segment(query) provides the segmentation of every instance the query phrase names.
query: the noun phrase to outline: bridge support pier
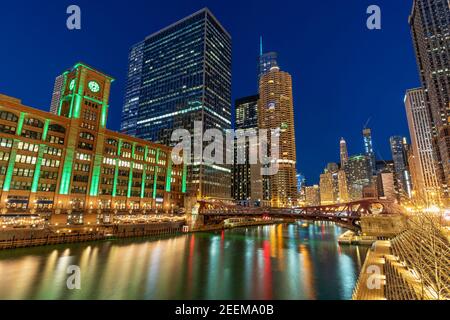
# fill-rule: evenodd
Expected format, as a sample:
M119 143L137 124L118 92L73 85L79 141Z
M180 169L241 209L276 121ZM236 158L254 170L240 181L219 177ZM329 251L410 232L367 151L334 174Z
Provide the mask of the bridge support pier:
M382 238L392 238L399 234L407 228L407 220L406 216L398 214L399 215L363 215L361 218L361 227L363 235L372 236Z

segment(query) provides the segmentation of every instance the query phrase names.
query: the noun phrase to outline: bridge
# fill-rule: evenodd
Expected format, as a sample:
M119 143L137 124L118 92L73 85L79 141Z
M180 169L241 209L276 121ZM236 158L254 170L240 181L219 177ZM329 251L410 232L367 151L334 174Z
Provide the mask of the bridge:
M199 207L198 213L204 225L220 224L228 219L235 218L280 218L300 220L323 221L329 221L334 222L354 231L361 232L361 219L365 217L379 217L386 218L405 214L402 207L393 202L384 200L370 199L347 203L297 208L276 208L254 207L245 207L227 203L222 201L206 200L202 200L198 201Z

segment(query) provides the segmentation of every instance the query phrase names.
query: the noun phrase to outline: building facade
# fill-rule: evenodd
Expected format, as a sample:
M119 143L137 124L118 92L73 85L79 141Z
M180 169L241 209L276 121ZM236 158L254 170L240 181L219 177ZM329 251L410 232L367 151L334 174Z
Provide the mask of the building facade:
M411 14L409 19L419 72L425 97L425 102L431 117L434 155L443 196L448 200L448 187L450 184L450 132L449 128L450 116L450 47L449 43L450 25L450 8L448 0L414 0Z
M437 203L440 193L440 183L433 150L433 144L432 123L427 105L425 91L421 88L407 90L405 97L405 105L411 141L411 149L409 153L409 161L411 173L414 195L414 199L420 202L428 202Z
M50 112L54 114L58 114L57 113L59 106L61 94L62 88L63 90L64 79L64 75L59 75L55 80L54 86L52 94L52 97L50 105Z
M272 67L278 67L278 54L275 52L271 52L263 53L261 48L260 56L258 58L258 80L260 80L262 76L270 71Z
M345 168L345 173L347 178L347 182L349 193L349 197L351 201L357 201L363 199L363 191L364 187L371 185L372 179L372 170L371 159L365 155L356 155L350 157Z
M306 206L320 206L321 202L320 195L320 189L318 185L313 185L315 186L306 186L305 189L305 202Z
M5 96L0 96L0 189L1 207L3 212L13 209L36 210L84 211L92 209L129 210L172 210L183 206L183 194L186 188L186 171L184 166L172 165L171 148L108 130L106 126L109 108L108 103L112 78L84 64L79 63L63 74L64 78L59 106L56 114L46 112L23 105L20 100Z
M342 203L346 203L350 201L350 197L349 196L347 179L345 171L341 169L338 173L338 182L339 198L339 202Z
M288 207L293 205L297 198L296 165L296 152L294 122L294 108L292 90L292 77L286 72L282 71L277 67L272 67L270 71L262 76L260 80L260 97L258 104L259 125L260 129L275 130L279 129L279 157L278 161L279 169L277 174L268 177L269 185L270 202L272 207Z
M263 178L261 174L261 166L258 164L251 164L250 159L249 152L251 140L247 138L244 146L236 144L235 153L235 161L233 167L233 177L232 190L233 198L240 203L246 205L255 205L259 206L263 200ZM256 134L258 127L258 95L254 95L236 100L235 105L235 120L237 130L255 130ZM240 148L244 148L245 160L238 162L238 152ZM256 145L251 147L258 148L257 141L255 141Z
M346 142L344 138L341 138L340 143L340 160L341 168L343 169L345 166L348 160L348 151Z
M395 187L395 184L394 173L387 170L379 173L378 172L377 179L377 183L378 195L380 199L389 200L389 201L393 201L397 200L397 195Z
M151 35L131 48L129 56L129 66L127 87L122 117L121 131L143 139L172 146L178 142L170 141L174 129L185 129L194 135L194 122L202 122L203 132L210 128L219 129L225 134L225 130L231 129L231 37L209 10L205 8ZM231 199L231 167L220 164L206 164L200 159L192 159L192 165L188 166L189 179L188 192L200 198L212 198Z
M391 136L390 139L390 145L392 157L394 163L395 177L395 182L397 197L398 200L407 199L411 198L412 192L412 186L411 179L408 162L408 145L405 137L399 136Z
M364 150L365 154L369 160L370 161L370 165L372 169L372 173L375 174L376 170L376 159L373 147L372 133L370 128L365 128L363 131Z

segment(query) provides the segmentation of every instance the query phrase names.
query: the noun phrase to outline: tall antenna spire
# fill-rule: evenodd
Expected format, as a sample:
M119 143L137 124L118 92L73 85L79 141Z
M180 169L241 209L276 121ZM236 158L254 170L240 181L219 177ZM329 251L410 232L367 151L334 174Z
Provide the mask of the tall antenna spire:
M260 36L260 56L264 55L263 54L263 38L264 37Z

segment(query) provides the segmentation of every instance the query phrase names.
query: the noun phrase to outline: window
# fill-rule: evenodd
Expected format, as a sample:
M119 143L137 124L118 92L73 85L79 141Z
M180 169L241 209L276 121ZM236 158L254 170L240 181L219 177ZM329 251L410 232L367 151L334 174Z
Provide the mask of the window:
M41 171L40 178L45 179L56 180L58 177L58 172L46 171Z
M33 177L34 173L34 169L20 168L14 168L13 172L13 176L29 177Z
M76 159L78 160L85 161L91 161L92 159L92 155L90 154L78 153L77 151L76 155Z
M38 186L38 191L47 192L55 192L56 188L56 186L55 184L45 183L39 183Z
M84 139L94 141L94 136L91 134L87 132L80 132L79 136Z
M19 163L34 164L32 165L36 164L36 157L24 155L17 154L16 156L16 160L15 162Z
M56 124L52 124L50 125L49 126L49 131L61 133L65 133L66 131L66 130L63 126Z
M36 132L31 130L23 130L21 136L22 136L26 138L37 140L41 140L41 138L42 134L40 132Z
M0 124L0 133L11 134L15 134L16 130L16 127L11 126L2 124Z
M85 175L74 175L73 177L73 181L78 182L83 182L87 183L89 180L89 176Z
M115 165L115 160L111 158L104 157L103 160L103 164L111 165Z
M51 159L43 159L42 162L42 166L51 167L58 167L60 166L60 162L59 160Z
M10 154L7 152L0 151L0 161L8 161L9 159Z
M14 122L18 122L18 117L14 114L10 112L6 111L1 111L0 114L0 119Z
M39 146L38 144L34 144L26 142L24 142L20 141L18 144L18 148L19 150L23 150L33 152L38 152Z
M74 168L75 171L78 171L89 172L90 168L90 165L88 164L79 163L75 163Z
M60 149L58 148L45 146L44 149L44 153L47 154L57 156L61 156L62 154L62 149Z
M37 119L33 118L27 118L26 120L25 118L24 124L35 127L39 128L43 128L44 127L44 123L41 121Z
M11 183L11 189L14 190L31 190L31 182L25 181L14 181L14 179Z
M89 150L93 151L93 145L89 143L83 142L85 141L81 141L78 143L78 147L82 149Z
M11 139L4 138L0 138L0 147L11 148L13 143L13 140Z
M59 137L51 135L49 135L47 139L47 142L55 144L59 144L63 145L64 143L64 138Z
M118 144L117 140L116 140L109 138L108 138L106 142L107 142L107 144L115 146L119 145Z

